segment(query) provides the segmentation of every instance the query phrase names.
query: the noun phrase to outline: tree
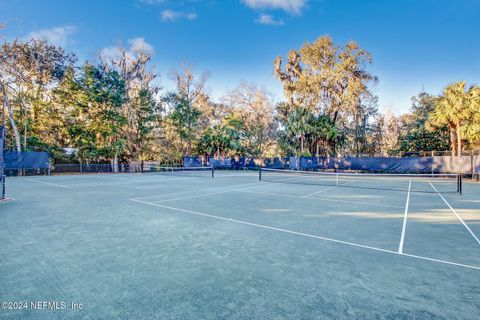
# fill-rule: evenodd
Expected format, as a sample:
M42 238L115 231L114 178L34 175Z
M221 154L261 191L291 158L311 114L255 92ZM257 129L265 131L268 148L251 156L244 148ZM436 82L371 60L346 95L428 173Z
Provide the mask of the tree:
M243 83L234 90L230 92L224 99L230 110L234 110L240 117L244 126L243 130L244 136L244 143L247 153L253 156L263 156L266 151L273 143L276 127L274 108L268 93L264 90L258 88L256 85Z
M196 136L199 117L202 114L192 106L188 99L176 93L171 93L164 98L164 101L168 104L173 106L173 110L169 116L168 116L180 139L182 155L185 155L183 142L187 142L187 150L186 155L190 157L192 143Z
M313 131L312 122L314 116L312 112L308 109L299 107L293 110L289 115L287 119L286 127L287 133L290 136L297 137L300 142L300 155L305 155L309 153L305 151L305 136Z
M337 126L341 128L341 132L344 136L343 152L346 154L350 154L354 153L358 157L362 154L371 154L375 152L374 148L375 142L370 138L374 131L374 126L371 121L373 119L378 116L377 102L374 98L363 101L365 102L360 101L354 113L344 118L337 122Z
M476 147L477 149L480 145L480 86L472 86L467 93L468 95L469 118L467 120L464 127L465 136L470 145L472 149Z
M452 153L460 156L462 152L462 125L464 121L470 117L472 107L471 106L474 102L473 95L470 91L475 91L474 87L470 87L469 92L465 92L466 83L464 80L450 85L445 88L442 95L438 99L435 105L435 108L430 116L430 122L433 127L439 126L448 125L450 133L452 149Z
M283 106L288 108L287 113L299 108L303 108L330 118L335 126L342 117L353 115L360 120L364 101L377 101L370 90L370 85L376 82L376 77L367 72L365 68L371 61L371 57L369 53L362 49L354 42L350 42L343 46L336 46L331 38L327 36L319 37L314 43L307 43L299 50L290 50L284 70L282 66L282 57L278 57L274 63L275 74L282 84L287 101Z
M161 118L160 115L160 106L152 95L151 89L146 88L140 90L136 96L134 97L136 109L134 119L130 119L132 126L128 126L130 135L125 136L131 139L127 140L127 148L129 143L130 143L129 153L135 158L141 160L142 164L142 172L143 170L143 162L152 156L152 147L151 143L155 140L156 136L154 134L159 127ZM129 121L127 117L127 125Z
M391 113L384 114L383 122L381 148L381 153L386 156L390 155L395 154L395 152L399 150L401 133L400 132L401 128L401 124L399 118L395 114Z
M127 98L125 83L116 71L108 70L102 65L95 66L87 62L83 65L79 75L75 77L73 70L68 73L56 91L56 102L65 106L65 119L70 139L70 146L78 149L80 159L93 160L107 159L111 161L115 173L117 169L118 158L124 145L121 130L126 121L121 112L121 108Z
M197 148L197 150L208 155L215 155L218 159L222 156L229 156L238 154L243 152L242 144L243 134L243 127L244 125L238 113L235 113L223 119L221 123L213 125L204 132L200 138Z
M318 115L311 118L311 130L310 132L313 139L313 143L315 147L315 156L318 157L320 156L320 149L322 146L325 151L325 156L329 156L329 142L333 141L337 138L338 134L337 129L331 119L325 116Z
M165 96L164 101L168 107L167 111L171 112L169 118L176 131L180 138L182 155L185 155L183 143L186 142L186 155L190 157L192 149L192 144L196 136L199 118L201 113L195 106L197 99L202 95L207 76L202 75L198 80L191 69L185 65L182 66L182 71L177 71L171 76L176 82L176 92L170 92Z
M412 97L412 103L409 114L405 114L402 119L404 126L402 130L401 144L400 149L404 152L429 151L443 151L450 148L449 133L448 126L444 125L433 126L429 125L429 116L434 111L437 98L423 91L416 96Z
M129 159L138 159L143 161L152 156L150 148L150 143L158 137L162 109L156 98L162 88L157 85L155 81L158 76L149 70L149 64L151 60L151 53L147 50L143 48L137 48L132 52L122 48L118 48L118 55L110 58L103 58L102 65L108 70L115 70L125 82L125 86L128 97L124 102L121 108L121 112L126 121L122 130L122 134L125 141L125 156Z
M51 44L44 40L31 40L26 42L15 40L2 44L0 51L0 71L4 85L5 92L11 96L11 100L17 112L13 110L12 106L7 106L11 125L15 138L16 149L21 150L21 139L17 124L21 120L24 136L24 144L26 148L29 135L33 136L35 141L42 141L53 145L56 140L56 132L52 129L53 125L50 120L57 110L51 110L51 88L60 81L66 71L76 60L75 56L68 54L61 48ZM21 115L22 119L14 119Z

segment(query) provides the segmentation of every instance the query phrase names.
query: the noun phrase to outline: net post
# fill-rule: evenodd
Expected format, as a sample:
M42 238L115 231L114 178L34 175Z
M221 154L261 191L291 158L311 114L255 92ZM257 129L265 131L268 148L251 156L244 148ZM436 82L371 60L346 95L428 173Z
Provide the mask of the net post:
M211 174L213 180L214 176L215 170L213 166L212 167Z
M6 185L5 178L6 180L6 175L3 175L2 178L2 192L0 196L0 200L1 200L5 199L6 195Z
M457 176L457 191L461 196L462 192L462 176L463 175L459 174Z
M260 168L259 171L259 181L262 181L262 168Z

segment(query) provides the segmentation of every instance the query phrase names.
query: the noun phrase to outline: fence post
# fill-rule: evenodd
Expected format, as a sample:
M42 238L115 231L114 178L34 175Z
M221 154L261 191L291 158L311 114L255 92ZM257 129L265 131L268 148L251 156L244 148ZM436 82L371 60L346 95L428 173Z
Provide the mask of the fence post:
M49 152L48 150L49 155L48 164L48 176L52 175L51 174L51 159L52 161L51 157L50 146L49 148Z
M471 172L472 180L474 180L474 160L473 151L470 157L471 168Z

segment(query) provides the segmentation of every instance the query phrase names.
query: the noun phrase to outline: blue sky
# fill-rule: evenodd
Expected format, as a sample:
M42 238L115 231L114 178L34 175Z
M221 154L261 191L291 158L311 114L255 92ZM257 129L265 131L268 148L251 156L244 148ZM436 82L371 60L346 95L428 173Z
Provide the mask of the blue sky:
M338 45L353 39L373 55L373 63L368 70L379 77L379 82L375 89L381 109L399 113L407 111L410 106L410 98L422 89L437 95L448 83L465 79L470 83L480 83L480 1L476 0L293 0L93 0L76 1L0 0L0 23L7 26L0 30L0 42L14 38L45 37L75 53L82 59L89 59L120 44L124 46L145 46L153 51L156 70L162 74L162 84L170 86L167 72L184 61L193 64L197 72L207 71L210 75L207 85L210 92L216 99L243 81L253 82L273 93L278 101L282 98L282 89L272 72L272 63L276 56L286 54L290 49L299 48L305 41L312 41L324 34L330 35Z

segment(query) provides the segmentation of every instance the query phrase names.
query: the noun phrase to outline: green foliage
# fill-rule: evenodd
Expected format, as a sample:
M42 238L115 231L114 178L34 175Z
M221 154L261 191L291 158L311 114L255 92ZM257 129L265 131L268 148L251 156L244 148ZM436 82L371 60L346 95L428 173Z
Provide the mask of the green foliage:
M191 146L196 136L197 129L201 112L194 108L187 97L177 93L170 93L164 98L164 102L173 107L173 112L168 116L182 142L185 141L188 143L186 156L191 156Z
M437 101L437 98L425 92L421 92L416 96L412 98L412 104L409 115L405 118L405 130L406 132L402 138L400 150L404 152L427 151L442 151L450 149L450 143L448 127L449 126L443 125L432 126L430 122L430 115L434 112Z
M126 122L120 111L127 98L124 82L116 71L108 70L102 66L95 66L87 63L83 65L77 80L71 70L67 75L56 90L57 103L65 105L65 117L68 124L68 138L71 147L78 148L79 155L82 159L91 160L97 158L110 159L119 153L125 143L121 135L121 128Z
M448 126L450 132L452 152L461 156L464 140L472 141L472 134L474 135L475 130L468 130L468 125L472 123L476 124L476 115L479 109L480 89L476 86L472 86L466 91L466 81L461 81L447 86L444 90L442 95L436 100L435 109L430 113L429 122L434 127ZM467 130L464 128L467 124Z
M448 131L443 129L441 130L429 131L425 129L416 130L408 132L406 136L402 139L401 143L400 150L404 152L427 151L441 151L448 150L450 145L448 139Z
M11 42L4 42L0 48L0 81L5 84L7 89L5 95L10 96L10 103L5 104L10 115L9 124L13 134L8 136L15 140L8 143L15 143L17 150L29 147L28 142L31 135L44 143L55 146L60 136L57 132L58 120L57 111L51 103L50 88L56 84L64 77L65 73L76 61L75 56L68 54L60 47L51 44L44 40L35 40L25 41L15 40Z
M205 154L209 156L215 155L217 157L226 156L241 155L244 150L242 145L242 141L244 137L243 122L237 115L231 115L223 120L221 123L208 128L202 135L197 146L197 151L201 154Z
M290 111L286 117L286 123L284 124L286 132L285 136L280 136L284 146L286 145L295 146L294 150L289 150L292 154L300 155L313 154L317 156L325 156L330 154L332 143L337 141L339 134L338 130L334 123L329 117L314 113L306 108L297 107ZM280 105L281 109L285 105Z

